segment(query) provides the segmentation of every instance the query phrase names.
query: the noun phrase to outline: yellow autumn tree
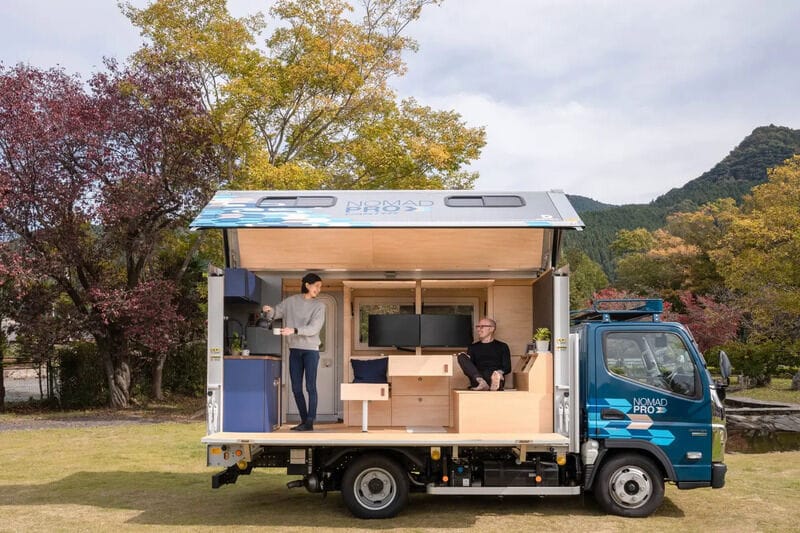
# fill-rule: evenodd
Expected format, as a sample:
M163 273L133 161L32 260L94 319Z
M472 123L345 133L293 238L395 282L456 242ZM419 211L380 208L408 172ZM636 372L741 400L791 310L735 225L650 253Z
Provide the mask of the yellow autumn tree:
M782 165L768 171L768 182L754 188L730 222L730 226L720 241L720 247L710 254L727 285L741 296L743 306L752 314L754 327L765 336L787 338L793 341L800 339L800 259L800 169L800 156L796 155Z
M432 110L411 100L399 101L389 82L405 73L404 53L416 51L416 42L403 34L407 26L419 17L424 7L442 0L362 0L357 8L343 0L279 0L271 6L268 18L259 13L245 18L231 17L224 0L158 0L141 9L126 3L124 12L150 42L136 55L140 61L152 61L164 56L191 64L216 124L219 145L225 153L227 181L239 188L469 188L478 176L464 168L479 156L486 139L483 128L468 127L457 112ZM273 27L270 34L262 36L269 22Z

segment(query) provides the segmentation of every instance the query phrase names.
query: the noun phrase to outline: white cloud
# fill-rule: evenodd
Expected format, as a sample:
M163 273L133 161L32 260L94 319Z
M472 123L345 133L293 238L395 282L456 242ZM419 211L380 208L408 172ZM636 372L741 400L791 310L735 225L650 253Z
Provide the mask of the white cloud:
M436 108L458 109L469 124L487 124L487 144L480 159L471 167L480 172L481 177L476 185L478 189L523 190L562 189L571 194L579 194L610 203L645 203L700 174L724 157L750 129L728 119L710 125L701 117L688 123L680 119L665 122L656 127L636 121L616 110L590 107L579 102L569 102L562 106L535 104L520 106L498 101L481 94L461 93L430 99L426 103Z
M651 0L448 0L440 7L429 6L407 32L421 43L419 53L408 56L408 75L394 82L400 94L439 109L456 109L472 125L486 125L489 143L474 166L481 174L479 188L561 189L612 203L647 202L708 170L756 127L772 123L799 129L800 70L796 64L796 52L800 47L800 2L793 0L670 0L666 2ZM44 68L60 64L69 72L80 72L84 77L101 68L103 55L123 60L142 42L137 29L121 14L114 0L0 0L0 60L7 65L25 61ZM270 9L268 0L228 0L231 13L238 17ZM133 0L136 6L146 6L149 0Z
M486 125L488 142L481 159L472 166L481 172L478 188L557 188L612 203L646 202L696 177L712 167L756 127L771 123L800 128L800 111L791 95L800 89L800 75L789 52L800 47L800 34L793 29L800 13L800 4L789 2L752 3L747 1L587 2L496 0L490 2L447 2L440 8L429 8L410 32L420 42L420 53L409 58L409 75L395 83L402 95L414 95L425 105L459 111L470 125Z

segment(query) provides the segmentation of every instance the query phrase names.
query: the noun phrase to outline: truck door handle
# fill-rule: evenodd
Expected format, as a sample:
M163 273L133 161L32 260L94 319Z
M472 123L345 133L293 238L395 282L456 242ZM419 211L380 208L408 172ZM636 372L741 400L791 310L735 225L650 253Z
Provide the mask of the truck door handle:
M625 420L626 418L623 412L617 409L606 408L601 410L601 419L608 420Z

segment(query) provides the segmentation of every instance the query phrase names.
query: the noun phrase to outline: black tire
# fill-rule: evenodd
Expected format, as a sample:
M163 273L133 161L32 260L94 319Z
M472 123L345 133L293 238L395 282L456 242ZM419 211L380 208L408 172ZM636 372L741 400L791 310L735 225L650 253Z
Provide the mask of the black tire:
M664 479L661 471L651 459L637 454L614 456L603 464L592 489L596 499L600 505L607 513L627 517L645 517L650 515L661 505L664 495Z
M394 461L382 455L373 454L358 458L348 466L342 478L341 490L345 504L356 517L368 519L389 518L394 516L407 504L409 491L407 475L404 470Z

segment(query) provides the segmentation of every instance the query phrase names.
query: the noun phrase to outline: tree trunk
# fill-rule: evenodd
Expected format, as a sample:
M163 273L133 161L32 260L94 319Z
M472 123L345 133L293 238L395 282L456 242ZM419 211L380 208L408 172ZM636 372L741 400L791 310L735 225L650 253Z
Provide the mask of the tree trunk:
M96 339L98 348L104 360L109 392L109 406L117 409L128 408L130 399L130 393L131 373L129 361L129 355L126 343L122 339L117 340L108 338Z
M800 390L800 371L798 371L793 377L791 383L791 390ZM2 383L0 380L0 387L2 387Z
M166 353L158 355L153 368L152 377L152 386L151 395L154 400L160 401L164 400L162 387L163 377L163 370L167 354Z
M0 333L0 413L5 412L5 398L4 375L4 365L3 363L5 352L3 345L4 341L4 338L2 338L2 333Z

